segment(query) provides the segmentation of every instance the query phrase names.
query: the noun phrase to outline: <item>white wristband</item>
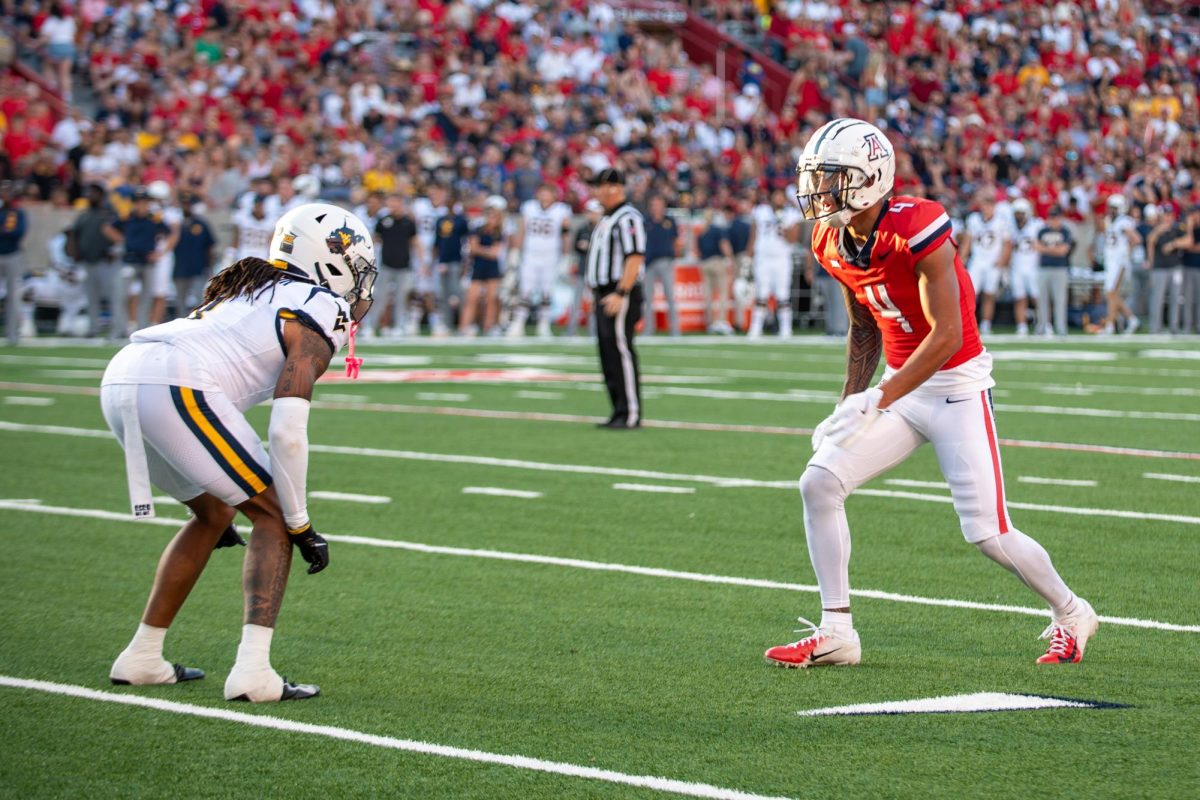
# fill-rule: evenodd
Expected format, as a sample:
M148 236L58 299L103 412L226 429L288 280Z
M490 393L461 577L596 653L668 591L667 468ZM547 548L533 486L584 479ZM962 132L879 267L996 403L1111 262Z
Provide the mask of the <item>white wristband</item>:
M273 400L269 426L269 439L272 476L286 524L292 530L300 529L309 522L306 504L306 485L308 461L308 448L307 427L310 410L310 401L297 397L284 397Z

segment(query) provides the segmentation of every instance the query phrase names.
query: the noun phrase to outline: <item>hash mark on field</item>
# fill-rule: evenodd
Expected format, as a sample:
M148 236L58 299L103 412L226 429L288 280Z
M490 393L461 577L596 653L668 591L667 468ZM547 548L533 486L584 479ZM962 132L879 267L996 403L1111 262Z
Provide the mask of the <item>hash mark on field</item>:
M1143 478L1155 480L1159 480L1189 483L1200 483L1200 477L1174 474L1152 473L1143 473Z
M56 398L21 396L10 396L3 399L6 405L41 407L47 407L55 404Z
M516 392L516 397L523 399L544 400L561 400L564 396L562 392L534 391L522 390Z
M387 504L391 502L391 498L386 496L359 494L325 491L311 491L307 495L312 498L368 504Z
M157 504L174 505L183 505L182 503L173 497L165 495L157 495L152 497L152 501Z
M479 558L613 572L714 584L810 593L819 593L817 586L758 579L715 575L595 561L501 551L440 546L397 540L347 535L328 534L324 537L331 541L432 554ZM874 590L851 590L851 596L922 605L1002 612L1047 618L1047 609L908 595ZM0 500L0 510L8 510L166 527L177 527L185 521L158 517L136 520L126 512L114 512L109 510L23 504L9 500ZM1185 625L1133 618L1099 616L1100 621L1110 624L1200 634L1200 625Z
M1113 704L1042 696L992 692L976 693L909 700L858 704L797 711L798 716L867 715L882 715L928 713L963 713L1070 708L1093 709L1124 707Z
M885 479L884 484L891 485L918 488L949 489L949 484L943 481L925 481L905 479Z
M253 714L116 692L103 692L79 686L0 675L0 686L89 700L138 707L175 714L238 723L249 726L352 742L383 748L536 771L643 788L681 795L722 800L784 800L711 785L651 776L632 775L615 771L518 755L501 754L373 734L340 727L310 724L263 714Z
M535 499L544 496L541 492L521 490L516 490L493 487L464 487L461 493L468 494L510 497L525 499Z
M471 398L470 394L460 393L442 393L418 392L415 396L417 400L452 402L469 402Z
M1018 482L1033 484L1044 485L1079 487L1094 487L1098 486L1097 480L1081 479L1064 479L1027 476L1022 475L1017 478Z
M695 487L686 487L659 485L629 483L613 483L612 489L642 492L655 493L684 494L695 494Z
M322 392L319 399L334 402L357 403L367 402L370 399L365 395L353 394L331 393Z

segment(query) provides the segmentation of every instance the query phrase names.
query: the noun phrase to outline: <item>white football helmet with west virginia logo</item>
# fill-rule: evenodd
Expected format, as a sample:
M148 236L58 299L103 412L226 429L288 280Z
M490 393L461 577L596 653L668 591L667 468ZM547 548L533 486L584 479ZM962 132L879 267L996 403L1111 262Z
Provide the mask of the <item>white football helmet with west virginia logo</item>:
M869 208L886 197L894 188L895 168L894 148L884 133L872 124L859 119L841 118L827 123L814 133L803 150L797 166L798 180L797 200L806 219L819 220L832 227L844 227L855 214Z
M278 268L299 279L325 287L346 300L355 311L356 318L361 318L370 302L377 272L372 234L364 223L352 213L329 203L306 203L287 212L277 221L269 252L269 260ZM356 304L364 301L368 305L356 309Z

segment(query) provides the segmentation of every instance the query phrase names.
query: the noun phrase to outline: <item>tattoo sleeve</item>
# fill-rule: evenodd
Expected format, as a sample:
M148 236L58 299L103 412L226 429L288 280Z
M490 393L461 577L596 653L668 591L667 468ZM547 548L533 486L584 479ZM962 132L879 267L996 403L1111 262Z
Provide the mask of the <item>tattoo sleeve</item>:
M882 336L877 324L869 309L856 300L851 290L842 285L850 321L847 350L847 368L842 398L866 390L877 368L882 348Z
M297 322L289 322L285 337L288 355L277 382L274 397L298 397L311 400L314 384L327 368L332 356L329 345L321 335Z

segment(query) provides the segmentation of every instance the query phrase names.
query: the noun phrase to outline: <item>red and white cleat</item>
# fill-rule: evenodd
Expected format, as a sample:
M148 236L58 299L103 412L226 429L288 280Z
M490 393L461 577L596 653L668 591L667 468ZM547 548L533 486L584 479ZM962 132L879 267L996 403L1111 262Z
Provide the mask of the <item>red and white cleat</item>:
M804 618L799 620L809 627L797 632L810 632L809 636L790 644L773 647L764 652L764 657L767 662L779 666L790 668L806 668L812 666L841 665L855 665L861 661L861 647L857 632L851 631L850 637L820 628Z
M1039 664L1052 664L1079 663L1082 659L1088 639L1097 631L1099 621L1094 609L1087 601L1080 599L1082 609L1070 618L1052 622L1040 637L1051 641L1046 653L1035 661Z

